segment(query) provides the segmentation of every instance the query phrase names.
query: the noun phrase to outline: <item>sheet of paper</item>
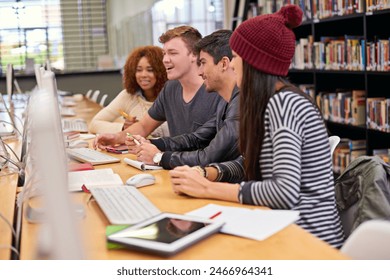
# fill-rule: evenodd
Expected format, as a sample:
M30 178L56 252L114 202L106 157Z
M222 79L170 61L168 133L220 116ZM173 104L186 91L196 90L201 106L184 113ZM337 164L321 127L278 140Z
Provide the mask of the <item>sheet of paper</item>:
M70 172L68 174L68 181L69 191L81 191L81 186L84 185L88 188L96 186L109 185L123 185L123 182L119 175L114 173L112 169L108 168L104 169L100 169L82 171Z
M281 230L290 224L295 222L299 217L299 211L287 210L270 210L250 209L238 207L230 207L213 204L209 204L205 206L187 213L189 215L197 216L205 218L209 218L220 212L222 213L214 218L216 219L225 221L225 224L220 231L223 233L235 235L256 240L263 240Z
M143 171L148 170L159 170L163 168L161 166L153 165L149 165L144 163L140 161L135 160L128 158L124 158L125 163L138 169Z

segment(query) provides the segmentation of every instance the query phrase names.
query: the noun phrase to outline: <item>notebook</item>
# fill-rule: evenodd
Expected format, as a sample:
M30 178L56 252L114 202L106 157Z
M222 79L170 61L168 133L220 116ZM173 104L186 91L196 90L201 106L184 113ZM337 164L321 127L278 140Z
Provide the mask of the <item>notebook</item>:
M164 169L160 166L154 165L149 165L137 160L135 160L128 158L124 158L124 162L131 166L143 171L148 170L159 170Z

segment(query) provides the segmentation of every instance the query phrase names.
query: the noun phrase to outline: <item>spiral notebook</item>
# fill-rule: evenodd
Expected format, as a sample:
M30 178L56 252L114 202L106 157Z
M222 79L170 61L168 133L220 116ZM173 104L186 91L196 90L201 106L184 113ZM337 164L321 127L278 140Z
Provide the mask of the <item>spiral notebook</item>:
M135 160L128 158L124 158L124 162L131 166L143 171L148 170L159 170L163 168L161 166L153 165L149 165L137 160Z

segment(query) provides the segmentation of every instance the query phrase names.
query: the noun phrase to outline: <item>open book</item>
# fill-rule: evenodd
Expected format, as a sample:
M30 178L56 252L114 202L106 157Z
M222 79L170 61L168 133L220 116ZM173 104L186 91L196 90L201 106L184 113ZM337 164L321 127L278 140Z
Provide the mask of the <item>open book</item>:
M127 164L136 168L143 171L148 170L158 170L163 168L161 166L153 165L149 165L144 163L140 161L135 160L127 158L124 158L124 160Z
M89 188L99 186L106 186L104 185L114 186L123 185L123 182L119 175L114 173L112 169L108 168L104 169L100 169L82 171L68 172L68 181L69 191L81 191L82 184Z

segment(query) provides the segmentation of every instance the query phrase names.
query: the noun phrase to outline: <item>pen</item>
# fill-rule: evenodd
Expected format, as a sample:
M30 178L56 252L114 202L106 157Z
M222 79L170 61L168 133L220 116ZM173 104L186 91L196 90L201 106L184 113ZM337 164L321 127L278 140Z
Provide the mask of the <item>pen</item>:
M221 213L222 215L222 211L220 211L216 213L209 217L209 219L213 219L220 215Z
M132 139L135 143L137 145L141 145L139 141L132 136L131 133L127 133L127 136L132 138Z

